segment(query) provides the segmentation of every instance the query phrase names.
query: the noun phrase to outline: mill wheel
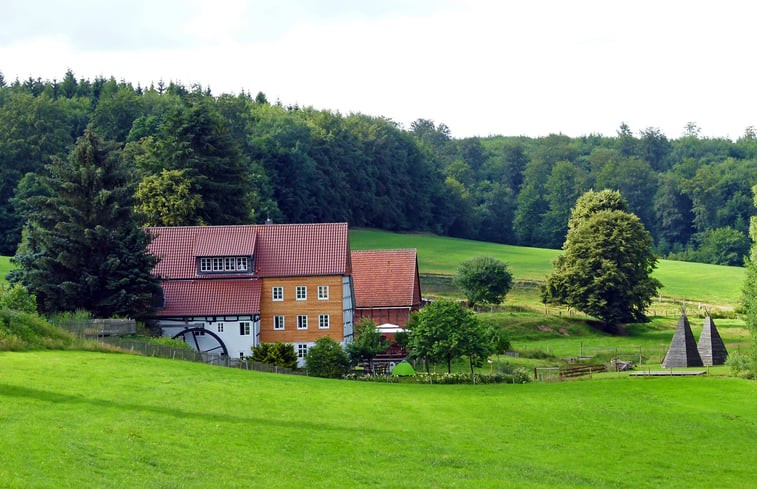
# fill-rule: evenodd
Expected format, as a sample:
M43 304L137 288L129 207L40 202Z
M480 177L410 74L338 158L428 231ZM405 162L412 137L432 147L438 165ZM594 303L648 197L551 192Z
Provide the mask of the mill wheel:
M228 355L228 350L222 339L218 335L213 332L203 328L194 327L185 329L173 336L172 339L181 339L192 346L200 353Z

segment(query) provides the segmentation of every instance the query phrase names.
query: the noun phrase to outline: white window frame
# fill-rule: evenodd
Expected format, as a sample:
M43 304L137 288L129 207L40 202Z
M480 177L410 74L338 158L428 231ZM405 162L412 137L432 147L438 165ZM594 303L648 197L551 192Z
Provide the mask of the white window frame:
M236 271L236 257L225 257L224 260L224 271Z
M296 345L297 353L297 357L305 359L308 351L308 344L304 343L297 343Z
M319 285L318 288L318 300L328 300L329 298L329 286L327 285Z
M224 325L223 323L219 323L217 326L217 332L221 333L224 332Z
M325 329L329 329L330 327L330 315L328 314L320 314L319 317L319 329L323 330Z
M296 300L299 301L303 301L307 300L307 286L303 285L300 285L296 286Z
M240 336L249 336L251 333L251 323L246 321L244 321L239 323L240 331Z
M224 270L224 258L222 257L213 257L212 260L212 271L215 272L223 272Z
M308 328L308 316L306 315L298 315L297 318L297 329L300 330L307 330Z
M284 290L283 286L276 286L272 287L272 300L275 301L283 301L284 299Z
M211 258L209 257L203 257L201 258L200 259L200 271L203 272L211 272L212 270L212 265Z
M273 318L273 329L279 331L285 330L285 316L283 315L274 315Z
M248 259L245 255L240 257L236 257L236 267L237 271L247 271L248 269Z

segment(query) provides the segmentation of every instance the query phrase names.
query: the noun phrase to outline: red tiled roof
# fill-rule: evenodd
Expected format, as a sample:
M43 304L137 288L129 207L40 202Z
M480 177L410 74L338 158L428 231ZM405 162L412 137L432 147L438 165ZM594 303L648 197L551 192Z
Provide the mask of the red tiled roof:
M260 313L261 280L197 280L167 281L162 284L165 301L165 307L157 310L157 317L243 315Z
M330 223L326 224L290 224L268 225L168 227L150 228L153 238L148 250L161 259L153 271L164 279L198 279L196 268L196 256L230 256L253 255L254 275L258 277L323 275L349 275L348 232L347 223ZM204 278L219 278L218 274ZM230 279L236 276L226 275Z
M262 277L307 276L320 275L349 275L349 251L347 223L320 224L262 225L258 227L258 236L255 261L255 274Z
M353 251L351 256L355 297L355 304L357 308L403 307L409 307L420 304L420 291L417 267L417 252L413 249L405 250L375 250Z
M194 245L194 256L200 257L219 256L249 256L254 254L256 233L255 226L226 226L222 227L206 227L198 229L198 231Z

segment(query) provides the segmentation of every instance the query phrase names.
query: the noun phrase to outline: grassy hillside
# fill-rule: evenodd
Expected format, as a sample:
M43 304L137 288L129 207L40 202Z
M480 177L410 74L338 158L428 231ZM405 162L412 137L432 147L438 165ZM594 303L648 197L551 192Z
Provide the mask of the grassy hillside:
M757 478L752 446L757 436L757 404L743 401L757 396L757 383L733 378L645 379L622 378L553 384L450 386L361 383L263 374L175 361L115 354L70 352L39 352L31 353L0 353L0 446L11 447L0 459L0 479L7 488L51 487L178 487L354 488L607 487L630 488L749 487Z
M10 257L0 256L0 284L4 284L8 282L5 280L6 275L10 272L11 268Z
M418 248L420 273L439 274L454 274L460 262L477 255L491 255L507 263L515 278L521 280L542 281L552 268L552 261L561 251L555 250L521 247L421 234L402 234L360 229L350 231L351 249ZM663 283L662 295L666 297L722 305L734 305L738 303L745 274L744 268L665 260L661 260L654 275Z

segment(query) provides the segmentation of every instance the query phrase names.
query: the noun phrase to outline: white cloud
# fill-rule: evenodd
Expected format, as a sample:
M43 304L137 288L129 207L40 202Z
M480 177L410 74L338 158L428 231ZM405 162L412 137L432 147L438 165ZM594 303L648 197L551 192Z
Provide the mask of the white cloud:
M130 4L119 2L106 11L100 2L68 2L49 11L35 8L35 17L17 23L19 15L29 14L32 5L11 1L10 20L0 21L0 68L7 78L35 76L60 79L69 66L79 77L112 76L144 85L163 79L210 86L214 92L263 91L273 100L347 112L356 111L385 116L406 124L419 117L446 123L456 136L503 134L545 135L556 131L575 136L591 133L613 134L622 120L637 131L649 126L660 127L669 137L678 137L687 121L697 121L705 135L738 137L748 125L757 124L757 100L753 94L757 69L751 61L757 35L750 24L757 8L746 2L662 2L642 1L626 4L600 1L470 2L414 2L409 10L405 2L288 1L284 2L220 0L211 3L195 1L185 3Z

